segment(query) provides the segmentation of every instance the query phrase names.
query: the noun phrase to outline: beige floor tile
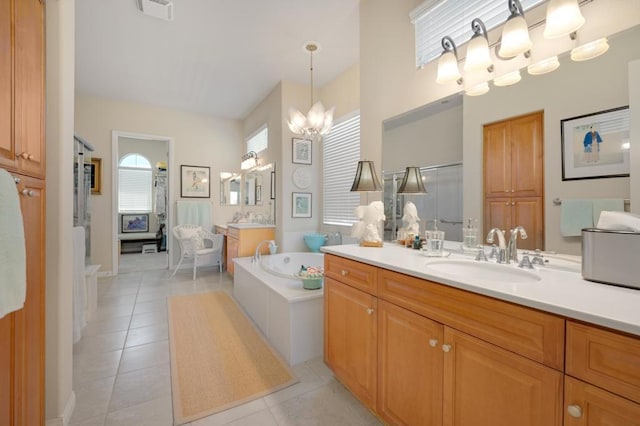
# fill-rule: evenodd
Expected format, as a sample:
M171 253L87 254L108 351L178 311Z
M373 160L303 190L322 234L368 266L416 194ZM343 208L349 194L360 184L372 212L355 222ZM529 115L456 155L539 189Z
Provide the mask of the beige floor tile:
M253 414L229 423L227 425L234 426L278 426L273 416L269 410L265 409Z
M98 308L93 319L96 321L108 320L113 318L131 316L133 312L134 306L134 302L125 305L109 306L102 306L98 305Z
M133 314L130 328L136 328L162 324L167 325L167 314L166 310L164 311L157 311L140 314Z
M76 386L74 390L76 398L76 405L70 423L83 421L105 414L109 405L109 402L115 379L115 376L109 377L87 382Z
M155 399L119 410L109 412L106 417L105 426L173 426L173 418L171 400L171 396L163 396L163 397Z
M268 406L271 407L282 403L325 385L335 380L327 377L320 377L307 368L310 373L298 377L300 381L297 383L282 390L265 396L264 399Z
M129 330L125 344L125 348L129 348L149 343L156 342L168 339L168 326L165 324L159 324L150 326L142 327Z
M101 415L78 421L74 421L72 416L71 422L70 420L69 426L104 426L104 422L105 420L106 414L101 414Z
M123 305L128 306L136 301L135 295L126 294L128 295L110 296L105 296L105 293L99 293L98 298L98 305L101 307L114 306Z
M321 357L317 359L311 360L306 362L305 365L309 367L314 373L321 377L334 377L333 372L328 368Z
M115 351L100 353L93 353L87 352L80 354L74 354L73 365L73 379L74 387L82 383L108 377L114 376L117 374L123 350L117 350Z
M105 319L98 321L89 321L88 323L82 331L82 336L93 336L128 330L131 320L131 316L126 316L122 317L117 317Z
M169 347L168 340L127 348L123 351L119 370L118 371L120 374L158 365L167 365L170 361Z
M118 410L166 396L171 395L171 385L169 364L155 366L121 374L117 376L109 408L109 412Z
M126 330L117 332L103 334L92 336L83 336L78 343L74 344L73 350L74 356L76 355L80 356L86 353L92 353L90 354L109 352L120 349L123 349L125 340L127 334Z
M233 421L244 418L266 409L267 407L265 403L262 399L257 399L247 403L204 418L193 421L190 425L193 426L214 426L225 425Z
M166 299L162 297L162 299L144 302L137 302L133 311L134 315L145 313L157 311L166 311Z

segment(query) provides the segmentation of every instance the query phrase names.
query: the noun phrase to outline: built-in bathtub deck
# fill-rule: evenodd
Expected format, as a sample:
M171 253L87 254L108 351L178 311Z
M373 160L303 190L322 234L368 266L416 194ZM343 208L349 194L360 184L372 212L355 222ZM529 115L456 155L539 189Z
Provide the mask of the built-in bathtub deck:
M277 351L292 365L321 357L323 353L323 289L315 290L303 289L301 280L284 278L266 272L258 263L253 263L250 257L233 259L235 263L234 284L234 297Z

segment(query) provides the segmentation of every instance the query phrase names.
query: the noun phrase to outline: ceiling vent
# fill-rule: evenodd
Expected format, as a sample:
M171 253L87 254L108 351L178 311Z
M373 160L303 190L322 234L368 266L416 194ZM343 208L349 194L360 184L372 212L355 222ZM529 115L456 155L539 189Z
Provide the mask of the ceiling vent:
M173 21L173 2L169 0L137 0L138 5L140 10L146 15L156 18L168 21Z

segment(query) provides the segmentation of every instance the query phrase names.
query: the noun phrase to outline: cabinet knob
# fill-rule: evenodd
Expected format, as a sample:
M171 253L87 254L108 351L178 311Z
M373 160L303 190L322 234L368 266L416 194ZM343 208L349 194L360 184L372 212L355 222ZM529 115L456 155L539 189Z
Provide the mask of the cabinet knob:
M370 315L372 315L374 311L374 309L372 308L367 308L367 313Z
M432 347L436 347L438 343L438 340L436 339L429 339L429 345Z
M24 196L33 197L35 194L36 193L32 190L26 189L26 188L22 190L21 193Z
M514 193L515 191L515 189L512 189L511 192Z
M445 345L442 345L442 350L447 353L450 352L451 348L452 348L451 345L447 344L443 344Z
M509 193L509 190L507 189L506 188L504 192L506 193Z
M516 203L515 202L511 202L511 205L514 206L515 206Z
M506 202L505 205L508 206L511 204L508 202Z
M346 270L341 270L341 274L342 276L346 276L348 275L348 271Z
M574 405L568 405L567 410L570 416L575 417L573 418L578 418L582 417L582 408L578 405L576 404L572 404Z
M29 153L25 152L22 152L22 153L18 155L23 159L27 160L31 160L33 157L33 155Z

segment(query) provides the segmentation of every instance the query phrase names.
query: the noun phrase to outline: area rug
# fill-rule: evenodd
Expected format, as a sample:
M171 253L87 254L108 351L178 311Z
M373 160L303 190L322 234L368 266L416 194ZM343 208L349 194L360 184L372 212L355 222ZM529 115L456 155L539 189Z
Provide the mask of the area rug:
M227 409L284 388L298 382L289 367L268 344L253 324L229 295L221 291L217 292L170 297L168 301L173 409L175 425L180 425Z

